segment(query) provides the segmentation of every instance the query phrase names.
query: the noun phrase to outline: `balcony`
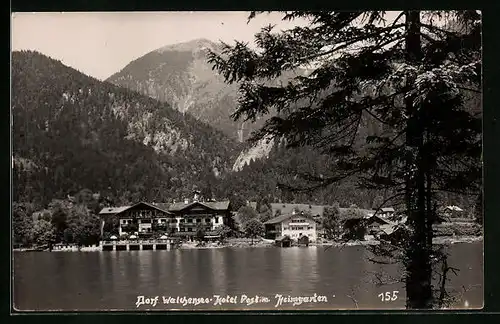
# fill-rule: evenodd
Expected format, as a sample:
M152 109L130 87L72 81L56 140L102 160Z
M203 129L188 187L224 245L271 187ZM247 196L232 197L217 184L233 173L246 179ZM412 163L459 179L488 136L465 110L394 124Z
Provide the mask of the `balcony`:
M178 226L191 227L195 227L199 225L199 224L203 225L207 225L203 223L199 223L193 222L192 223L186 222L182 222L178 224L180 225Z
M176 224L162 223L153 223L152 226L152 230L155 231L168 231L173 228L175 228L177 227Z
M123 232L137 232L139 227L138 224L124 224L126 225L121 225L121 228Z

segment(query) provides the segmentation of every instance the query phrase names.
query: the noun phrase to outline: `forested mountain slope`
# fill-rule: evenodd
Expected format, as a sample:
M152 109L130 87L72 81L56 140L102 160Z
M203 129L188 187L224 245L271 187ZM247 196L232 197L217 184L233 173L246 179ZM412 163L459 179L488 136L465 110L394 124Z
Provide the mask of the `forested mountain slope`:
M84 187L108 195L117 201L130 201L141 199L160 201L184 196L191 191L193 185L204 186L231 169L237 150L236 142L215 129L156 100L87 76L48 57L36 52L24 51L12 53L12 93L14 180L14 200L49 200L54 197L63 197Z

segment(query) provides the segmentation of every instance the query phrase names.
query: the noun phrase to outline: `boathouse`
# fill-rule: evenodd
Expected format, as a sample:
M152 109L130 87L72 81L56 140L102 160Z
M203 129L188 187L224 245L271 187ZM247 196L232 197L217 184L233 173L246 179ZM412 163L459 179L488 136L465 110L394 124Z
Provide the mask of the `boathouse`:
M275 241L276 246L281 247L291 247L292 243L292 241L290 237L288 236L283 236L276 238Z

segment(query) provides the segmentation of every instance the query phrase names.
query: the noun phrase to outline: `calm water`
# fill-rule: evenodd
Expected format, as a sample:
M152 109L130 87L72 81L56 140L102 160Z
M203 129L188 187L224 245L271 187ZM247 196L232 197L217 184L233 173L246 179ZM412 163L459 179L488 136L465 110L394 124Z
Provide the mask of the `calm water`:
M186 310L249 309L271 310L284 309L352 309L358 307L363 309L402 308L405 303L404 287L400 284L375 285L377 277L387 278L397 274L397 267L376 265L365 260L367 253L363 247L328 248L320 247L295 248L255 248L155 251L81 252L15 252L14 257L14 278L13 290L15 307L19 310L109 310L182 309ZM457 244L450 247L451 254L449 265L460 269L457 277L453 276L448 286L459 298L456 307L481 308L483 301L482 243ZM285 303L276 308L276 294L287 296L325 296L326 300L307 302L297 306ZM163 303L161 296L203 298L205 303L195 306ZM241 295L265 297L264 302L248 306L241 300ZM147 298L159 296L157 304L135 306L140 294ZM236 302L215 306L215 295L235 297ZM396 301L382 302L379 293L399 291Z

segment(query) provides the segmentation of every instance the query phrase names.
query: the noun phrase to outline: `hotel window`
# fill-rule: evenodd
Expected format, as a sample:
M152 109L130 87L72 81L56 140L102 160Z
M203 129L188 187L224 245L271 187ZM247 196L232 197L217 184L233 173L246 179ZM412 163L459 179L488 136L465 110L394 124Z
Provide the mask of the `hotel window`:
M219 218L217 217L215 217L215 223L219 223Z
M122 224L126 224L127 222L128 221L123 219L122 222Z
M196 223L201 223L201 219L196 219Z
M180 219L180 223L185 223L185 219Z
M161 219L161 223L166 223L166 219Z
M211 221L211 219L210 218L206 218L205 221L206 223L210 223Z
M193 223L193 220L192 219L188 219L187 222L188 223Z

